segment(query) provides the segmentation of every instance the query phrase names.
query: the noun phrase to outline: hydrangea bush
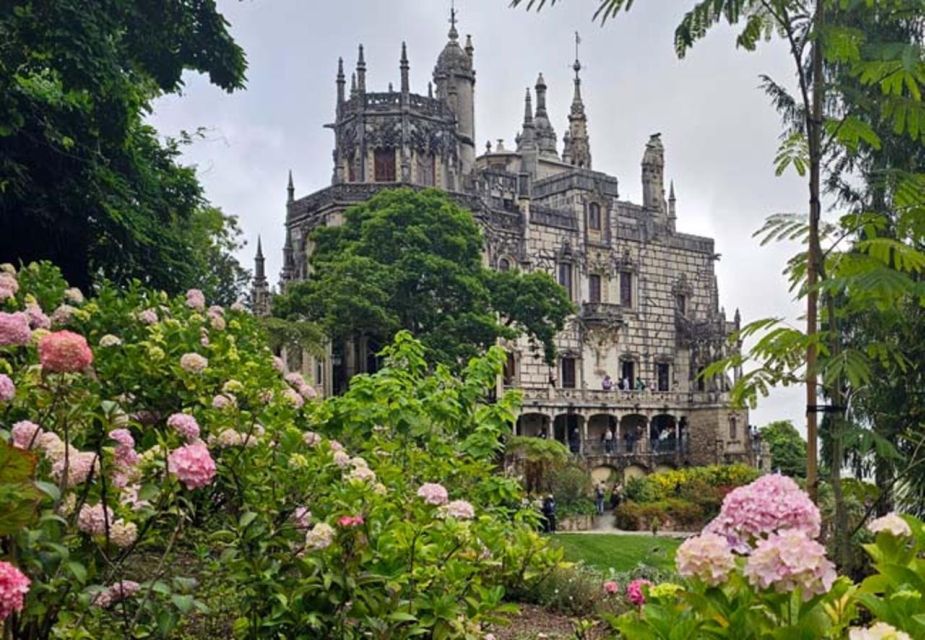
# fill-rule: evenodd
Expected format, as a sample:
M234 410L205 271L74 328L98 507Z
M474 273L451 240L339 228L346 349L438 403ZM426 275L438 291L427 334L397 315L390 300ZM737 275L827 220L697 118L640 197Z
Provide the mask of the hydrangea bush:
M876 540L865 547L876 572L857 586L845 577L838 577L818 538L820 533L820 512L803 491L789 478L770 474L728 494L718 517L698 536L686 540L677 551L676 566L685 583L644 587L634 599L642 606L621 616L607 616L607 621L620 638L647 640L677 640L707 638L742 640L773 638L805 638L839 640L907 640L925 637L925 525L915 518L893 514L872 521L867 528Z
M388 352L383 372L357 380L345 396L321 402L301 375L289 373L268 349L260 323L240 307L210 307L200 291L173 298L138 287L123 292L105 286L92 298L70 288L50 265L31 265L17 272L6 264L0 284L0 622L8 636L19 639L201 636L215 631L244 638L314 637L361 638L481 638L484 626L505 612L504 589L539 579L560 560L533 532L536 515L520 509L522 495L516 480L495 474L496 453L517 405L512 395L490 404L484 401L504 360L499 351L473 362L458 380L442 369L429 370L421 346L403 334Z

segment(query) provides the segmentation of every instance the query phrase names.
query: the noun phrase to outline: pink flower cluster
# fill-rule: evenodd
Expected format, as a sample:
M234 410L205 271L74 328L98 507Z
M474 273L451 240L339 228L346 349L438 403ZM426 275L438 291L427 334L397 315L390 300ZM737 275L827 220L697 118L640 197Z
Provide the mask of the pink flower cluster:
M746 552L759 540L779 530L791 529L801 532L808 538L816 538L820 535L821 519L818 508L791 478L777 474L763 476L750 484L733 490L724 499L719 516L708 525L704 531L724 536L737 551Z
M15 296L19 289L18 281L15 275L2 270L0 273L0 302L3 302Z
M66 330L47 334L40 339L38 346L39 357L43 370L48 372L59 373L79 372L87 368L93 362L93 354L85 338L78 334Z
M716 586L722 583L735 568L736 564L734 556L725 537L712 533L707 532L687 540L676 551L676 565L680 575L689 578L696 578L711 586Z
M89 505L84 504L78 513L77 522L77 526L80 531L92 536L100 536L105 534L107 526L111 526L114 518L112 511L106 506L102 504Z
M297 409L301 408L304 404L304 399L299 393L294 390L290 388L286 388L283 392L283 396L293 407Z
M196 353L186 353L180 357L180 366L189 373L200 374L208 367L208 360L204 357Z
M868 526L868 530L875 534L883 532L889 533L895 537L912 537L912 531L908 523L901 517L895 513L891 513L874 520Z
M0 374L0 402L9 402L14 398L16 390L15 385L10 377L5 374Z
M6 561L0 561L0 624L14 612L22 611L25 595L29 592L30 580L18 568Z
M912 640L908 634L884 622L878 622L867 628L852 627L849 631L848 640Z
M231 394L217 394L212 401L213 408L221 410L228 408L233 408L237 406L237 402L235 396Z
M51 316L51 323L57 326L64 325L68 323L72 320L74 313L78 310L74 307L66 304L60 304L54 311Z
M333 541L335 533L334 529L329 525L323 522L317 524L310 530L306 533L305 544L306 548L319 550L324 549L331 545Z
M96 596L93 601L94 605L101 608L107 608L124 599L134 596L140 589L140 585L136 582L129 580L122 580L112 585L105 589Z
M0 346L19 346L28 344L31 338L31 330L29 324L29 317L24 313L20 312L12 313L0 312Z
M190 490L206 486L211 483L216 473L216 466L205 444L199 440L174 450L168 457L168 470L174 475Z
M620 592L619 584L612 580L608 580L603 583L602 587L605 593L609 595L616 595Z
M643 588L644 587L653 585L650 581L643 579L635 579L628 584L626 590L627 599L634 605L638 606L642 606L646 600Z
M416 495L424 500L428 504L438 506L446 505L448 502L448 492L442 485L435 483L424 483L418 490Z
M21 449L31 449L38 441L41 435L44 433L40 426L32 422L23 420L13 424L11 431L11 441L14 447Z
M205 297L202 291L198 289L191 289L186 292L186 303L189 308L199 311L203 311L206 304Z
M52 477L66 486L72 486L86 482L94 472L98 472L99 464L95 452L82 452L73 447L69 446L67 456L62 452L56 457L51 470ZM54 458L55 454L47 448L45 452Z
M138 320L144 324L148 325L152 325L157 323L159 319L157 313L154 309L145 309L138 313Z
M345 515L338 519L338 525L344 528L351 528L359 526L364 523L364 518L358 515L354 516Z
M470 502L463 500L454 500L442 507L442 513L451 517L462 520L469 520L475 517L475 510Z
M300 529L308 529L310 524L312 515L307 506L298 506L293 512L290 519L295 523L296 527Z
M173 429L185 439L190 442L197 440L200 435L200 428L195 418L189 414L181 413L175 413L170 416L167 421L167 426Z
M129 482L135 478L137 465L139 460L139 456L134 448L134 440L131 433L125 428L112 430L109 435L111 439L117 442L113 463L114 463L114 471L112 480L115 487L120 488L125 487Z
M317 392L311 385L307 383L302 375L297 372L286 374L285 379L299 394L301 396L306 399L313 399L317 397Z
M306 445L310 447L314 447L318 445L321 441L321 436L315 432L311 431L303 432L303 441Z
M789 593L800 587L804 600L810 600L813 596L828 592L837 577L834 566L825 556L825 549L822 545L806 536L801 530L791 529L774 533L758 542L757 546L748 558L745 569L745 576L753 586L763 589L773 588L780 593Z
M30 327L33 329L50 329L51 325L51 320L43 311L41 307L36 302L30 302L25 305L25 312L29 320Z

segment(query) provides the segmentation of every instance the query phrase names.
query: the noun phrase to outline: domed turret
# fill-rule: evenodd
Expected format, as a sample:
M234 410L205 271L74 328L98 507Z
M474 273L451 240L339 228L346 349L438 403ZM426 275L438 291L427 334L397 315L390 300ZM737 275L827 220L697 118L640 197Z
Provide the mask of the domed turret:
M448 41L438 57L433 76L437 97L445 102L457 118L457 132L460 144L460 159L463 174L468 174L474 165L475 157L474 94L475 74L472 63L472 54L474 50L470 37L468 37L465 50L459 43L459 34L456 27L456 12L454 7L451 11L450 22L451 26L448 35Z

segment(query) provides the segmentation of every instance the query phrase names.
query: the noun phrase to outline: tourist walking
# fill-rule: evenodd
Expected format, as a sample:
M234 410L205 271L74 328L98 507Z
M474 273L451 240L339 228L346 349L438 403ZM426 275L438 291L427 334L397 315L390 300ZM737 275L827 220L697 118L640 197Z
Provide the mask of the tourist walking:
M544 531L547 533L554 533L556 530L556 504L553 494L548 494L543 502L542 509L544 525Z
M622 499L622 487L619 483L615 483L613 486L610 497L610 509L615 511L618 507Z
M598 516L604 514L604 503L605 493L604 488L602 483L598 483L595 487L595 503Z

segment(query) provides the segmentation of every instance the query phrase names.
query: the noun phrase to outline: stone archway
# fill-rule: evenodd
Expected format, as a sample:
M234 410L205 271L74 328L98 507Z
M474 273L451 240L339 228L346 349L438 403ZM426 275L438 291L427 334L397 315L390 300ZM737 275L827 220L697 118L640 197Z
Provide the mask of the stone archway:
M583 417L574 413L561 414L556 416L553 423L553 430L555 439L562 443L573 453L579 454L582 450Z
M592 484L595 485L602 483L608 486L616 482L620 475L618 470L612 466L606 465L601 465L594 467L591 471L591 476Z
M608 455L618 453L620 449L619 444L620 436L619 421L617 417L610 414L594 414L589 417L587 424L587 437L584 448L585 454ZM609 429L614 436L609 440L605 439L605 434Z
M624 483L626 483L633 479L639 478L643 477L647 475L647 470L641 466L637 465L628 465L624 470L623 475Z
M651 449L656 453L676 453L679 449L678 432L677 428L678 424L677 420L674 415L666 414L657 414L652 419L650 425L650 433Z
M549 416L541 413L525 413L518 417L515 435L531 437L548 437L549 431L550 420Z
M622 441L620 444L622 450L628 453L644 453L646 450L646 445L648 433L648 421L645 415L634 413L623 416L620 422L620 429Z

